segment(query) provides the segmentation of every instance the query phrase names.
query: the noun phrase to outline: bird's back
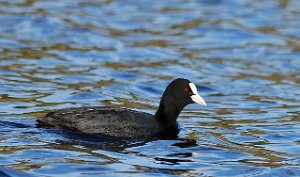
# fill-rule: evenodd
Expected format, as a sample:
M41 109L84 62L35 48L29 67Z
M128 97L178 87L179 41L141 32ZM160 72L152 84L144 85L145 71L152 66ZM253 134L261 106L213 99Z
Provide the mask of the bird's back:
M145 137L154 136L158 134L163 130L163 128L157 119L153 115L124 108L102 107L83 107L79 108L70 108L62 109L49 113L44 117L38 119L44 124L61 127L65 127L78 130L84 133L93 134L100 134L118 137Z

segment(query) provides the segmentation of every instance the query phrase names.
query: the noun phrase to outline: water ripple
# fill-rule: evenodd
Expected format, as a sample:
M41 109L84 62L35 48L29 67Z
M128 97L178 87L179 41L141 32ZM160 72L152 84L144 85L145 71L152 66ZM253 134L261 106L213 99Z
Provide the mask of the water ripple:
M215 0L207 1L181 0L153 2L148 0L109 1L81 0L66 1L14 0L8 1L0 0L0 122L0 165L38 176L152 176L156 175L171 176L300 176L299 165L299 102L300 98L299 85L300 48L299 35L300 1L294 0ZM150 113L154 113L162 93L169 81L178 77L186 77L197 85L208 106L203 108L192 104L183 111L179 120L181 131L177 139L169 140L116 140L88 137L53 128L39 127L35 119L51 110L67 107L103 105L107 106L118 105ZM4 168L0 172L9 171L17 176L20 172Z

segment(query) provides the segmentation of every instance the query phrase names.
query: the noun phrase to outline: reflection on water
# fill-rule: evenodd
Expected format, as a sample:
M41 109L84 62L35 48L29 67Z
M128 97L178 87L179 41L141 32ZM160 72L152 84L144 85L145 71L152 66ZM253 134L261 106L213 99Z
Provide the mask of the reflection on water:
M87 0L61 1L17 0L7 1L0 1L0 130L0 162L1 166L24 171L29 174L40 176L141 176L145 175L214 176L300 176L299 162L300 82L300 37L299 32L300 2L296 0L237 0L191 1L183 0L151 2L147 0L137 1L99 1ZM167 84L176 77L185 77L199 85L200 93L208 104L207 108L193 105L187 107L178 120L182 129L177 140L128 140L70 136L61 130L36 126L36 117L42 116L49 110L67 107L97 105L118 105L150 113L154 113L160 97Z

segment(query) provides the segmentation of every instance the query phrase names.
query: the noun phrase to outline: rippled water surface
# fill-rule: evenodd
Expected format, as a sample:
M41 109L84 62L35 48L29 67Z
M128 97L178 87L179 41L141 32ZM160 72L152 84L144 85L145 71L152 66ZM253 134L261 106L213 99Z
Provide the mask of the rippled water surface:
M33 0L0 0L0 166L25 172L29 175L46 177L63 176L77 177L96 176L283 176L300 176L300 7L300 0L167 0L163 1L135 0L75 0L69 1ZM178 120L181 126L181 131L177 139L149 140L96 139L87 137L74 136L57 129L36 126L36 118L51 110L67 107L105 105L117 105L151 113L155 112L159 99L167 84L173 79L179 77L187 78L200 86L200 92L209 106L190 105L182 112Z

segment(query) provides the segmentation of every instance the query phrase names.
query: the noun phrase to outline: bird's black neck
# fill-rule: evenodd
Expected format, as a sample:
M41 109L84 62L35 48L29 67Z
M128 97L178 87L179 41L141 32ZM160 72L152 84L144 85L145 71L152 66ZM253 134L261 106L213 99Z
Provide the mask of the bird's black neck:
M177 128L177 119L181 111L182 111L183 107L178 105L176 102L168 102L167 106L165 102L161 102L155 115L155 116L161 123L164 127L166 129L170 129Z

